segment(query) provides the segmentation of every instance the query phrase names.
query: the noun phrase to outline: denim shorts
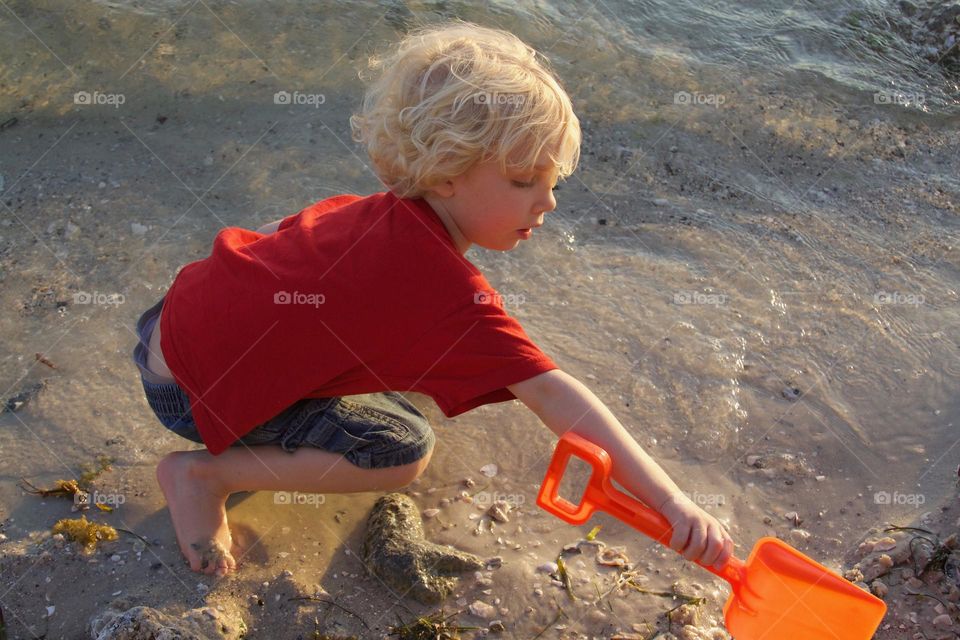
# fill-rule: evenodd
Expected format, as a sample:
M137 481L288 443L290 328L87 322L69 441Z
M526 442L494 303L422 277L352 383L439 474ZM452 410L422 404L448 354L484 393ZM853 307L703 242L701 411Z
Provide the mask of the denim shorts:
M410 464L426 456L433 446L435 438L429 422L417 408L399 393L387 392L337 397L301 399L234 442L231 446L276 445L291 453L301 446L308 446L343 455L350 463L362 468L380 468ZM133 359L141 373L141 380L149 406L163 425L181 437L203 444L192 415L188 397L176 383L149 370L146 359L150 336L164 304L162 300L142 314L137 323L138 343L133 352Z

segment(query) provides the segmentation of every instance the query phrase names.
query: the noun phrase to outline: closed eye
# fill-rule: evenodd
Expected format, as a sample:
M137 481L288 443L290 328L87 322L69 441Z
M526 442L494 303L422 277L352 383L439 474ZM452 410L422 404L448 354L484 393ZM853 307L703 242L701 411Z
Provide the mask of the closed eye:
M525 182L513 180L512 182L513 186L521 188L529 188L534 186L536 182Z

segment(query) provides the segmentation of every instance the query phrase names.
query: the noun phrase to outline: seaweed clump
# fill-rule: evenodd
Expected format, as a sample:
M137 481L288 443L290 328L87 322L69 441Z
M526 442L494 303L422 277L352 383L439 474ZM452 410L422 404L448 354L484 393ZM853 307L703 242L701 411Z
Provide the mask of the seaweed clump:
M421 616L410 622L391 627L389 636L394 636L402 640L458 640L462 631L476 630L480 627L459 626L454 619L458 612L444 616L442 610L426 616Z
M112 541L118 539L118 532L114 527L94 522L88 521L84 515L77 519L61 519L52 528L53 533L61 533L66 537L81 544L85 550L91 552L95 550L97 544L102 541Z

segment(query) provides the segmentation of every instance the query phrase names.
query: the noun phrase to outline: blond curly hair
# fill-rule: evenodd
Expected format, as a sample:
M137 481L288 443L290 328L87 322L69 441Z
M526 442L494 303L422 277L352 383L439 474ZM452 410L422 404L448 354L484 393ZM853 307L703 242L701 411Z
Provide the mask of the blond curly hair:
M531 170L543 153L552 160L562 179L570 175L578 164L581 132L569 98L549 68L546 59L509 32L458 21L424 28L405 36L388 55L369 59L373 77L364 98L361 110L350 118L353 139L364 144L378 176L390 190L400 197L420 197L434 185L464 172L477 162L498 159L502 169Z

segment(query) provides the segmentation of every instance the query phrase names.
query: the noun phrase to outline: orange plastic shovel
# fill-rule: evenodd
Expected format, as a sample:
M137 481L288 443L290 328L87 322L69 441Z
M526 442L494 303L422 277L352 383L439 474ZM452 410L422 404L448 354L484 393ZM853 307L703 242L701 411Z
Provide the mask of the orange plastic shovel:
M703 568L731 583L732 592L724 607L724 616L727 629L737 640L781 640L785 638L808 640L869 640L887 611L885 603L776 538L764 537L757 542L745 563L734 556L719 570L707 566ZM597 509L609 513L666 546L671 538L671 527L665 518L639 501L614 487L610 481L612 462L607 452L580 436L568 432L559 441L537 499L542 508L571 524L584 524ZM593 471L580 503L576 505L557 495L560 483L571 454L589 462Z

